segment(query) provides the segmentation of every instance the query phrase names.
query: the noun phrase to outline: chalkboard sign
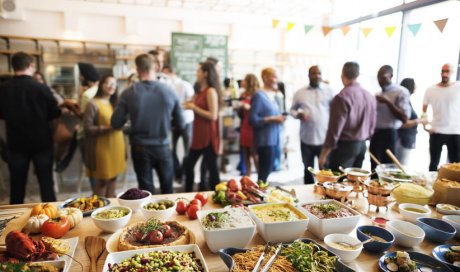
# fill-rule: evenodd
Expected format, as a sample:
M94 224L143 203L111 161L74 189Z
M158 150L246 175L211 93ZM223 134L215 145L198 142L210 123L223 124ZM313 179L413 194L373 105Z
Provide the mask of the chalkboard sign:
M171 64L176 70L179 76L192 84L196 81L196 72L198 63L203 61L208 57L213 57L219 60L221 71L219 71L221 77L221 81L226 77L228 64L228 40L227 36L221 35L206 35L172 32Z

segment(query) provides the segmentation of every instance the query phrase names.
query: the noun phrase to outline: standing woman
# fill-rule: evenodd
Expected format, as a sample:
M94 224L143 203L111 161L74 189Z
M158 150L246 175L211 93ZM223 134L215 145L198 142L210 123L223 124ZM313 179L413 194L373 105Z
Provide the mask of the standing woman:
M269 175L273 169L276 153L276 149L280 140L280 124L284 122L286 117L280 114L280 110L275 98L278 85L278 80L276 72L273 68L264 68L262 72L263 89L255 93L251 100L251 110L249 118L250 123L253 127L254 139L254 144L257 149L257 152L259 159L258 180L266 182Z
M122 130L114 130L110 125L111 118L118 99L117 86L116 79L112 76L104 76L100 82L95 96L88 104L85 111L84 116L85 144L85 160L87 164L87 175L91 178L96 179L96 184L93 193L100 196L111 197L115 197L115 183L117 176L125 171L126 165L125 159L126 155Z
M184 103L184 109L190 109L194 111L195 117L193 124L192 142L188 156L185 162L186 186L186 192L192 192L194 183L194 167L201 154L205 164L210 173L210 180L208 184L200 183L200 191L212 189L220 182L217 160L220 139L218 121L219 104L221 106L221 94L220 81L214 64L210 62L204 62L199 64L197 71L197 82L200 86L200 90L191 101Z
M251 158L253 158L256 169L258 169L258 163L256 151L253 145L253 129L249 122L249 117L251 106L251 98L259 88L259 82L257 78L254 74L247 74L242 82L242 86L246 91L241 95L241 106L242 122L240 130L240 147L243 152L244 161L246 169L246 175L251 176Z

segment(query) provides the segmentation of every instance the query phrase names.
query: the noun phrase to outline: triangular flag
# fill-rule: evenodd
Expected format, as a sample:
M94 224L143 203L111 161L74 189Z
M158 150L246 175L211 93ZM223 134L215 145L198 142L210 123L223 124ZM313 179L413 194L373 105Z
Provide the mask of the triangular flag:
M327 36L329 32L333 29L332 27L324 26L322 28L323 35L326 36Z
M341 29L343 33L344 36L346 36L350 30L351 28L350 27L345 25L346 26L342 26Z
M374 28L361 28L361 30L365 38L367 38L367 37L373 29Z
M396 26L391 26L389 27L385 27L385 30L389 38L390 37L393 35L393 34L396 28Z
M441 33L442 33L447 23L448 19L448 18L444 19L443 19L435 21L434 22L437 27Z
M277 27L280 21L275 19L272 19L272 27L275 28Z
M414 36L416 36L418 32L421 27L422 24L420 23L416 24L409 24L408 27L410 31L411 31Z
M309 34L307 33L315 26L311 25L304 25L304 30L305 34Z
M287 31L290 31L295 25L295 23L289 22L287 24Z

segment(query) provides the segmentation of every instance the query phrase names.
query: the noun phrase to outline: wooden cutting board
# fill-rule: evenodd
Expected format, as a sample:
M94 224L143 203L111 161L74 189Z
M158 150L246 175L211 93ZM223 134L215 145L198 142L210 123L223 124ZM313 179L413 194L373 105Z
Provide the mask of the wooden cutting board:
M9 218L15 216L16 213L17 218L16 218L7 223L6 227L2 232L0 236L0 244L5 244L5 240L6 236L10 231L15 230L21 230L25 225L30 216L31 210L31 208L24 209L22 208L20 209L1 209L0 212L0 219L4 219Z

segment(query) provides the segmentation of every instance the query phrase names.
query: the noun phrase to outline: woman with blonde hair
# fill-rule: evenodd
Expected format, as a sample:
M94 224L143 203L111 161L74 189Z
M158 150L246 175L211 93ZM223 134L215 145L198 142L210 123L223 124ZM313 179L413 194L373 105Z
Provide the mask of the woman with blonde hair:
M275 98L278 85L278 78L276 72L273 68L266 68L262 70L261 76L263 83L263 88L252 96L251 103L251 111L249 117L249 121L253 128L254 137L253 142L256 148L259 159L258 180L266 182L270 173L273 169L274 162L276 153L276 149L280 140L280 124L284 122L286 117L281 114L279 107Z
M246 172L248 176L251 174L251 158L253 159L256 169L258 169L258 161L256 151L253 145L253 128L249 122L249 116L251 108L251 99L255 92L260 89L258 78L253 74L247 74L242 82L242 87L246 90L241 95L241 104L240 113L242 117L242 121L240 131L240 149L242 149Z

